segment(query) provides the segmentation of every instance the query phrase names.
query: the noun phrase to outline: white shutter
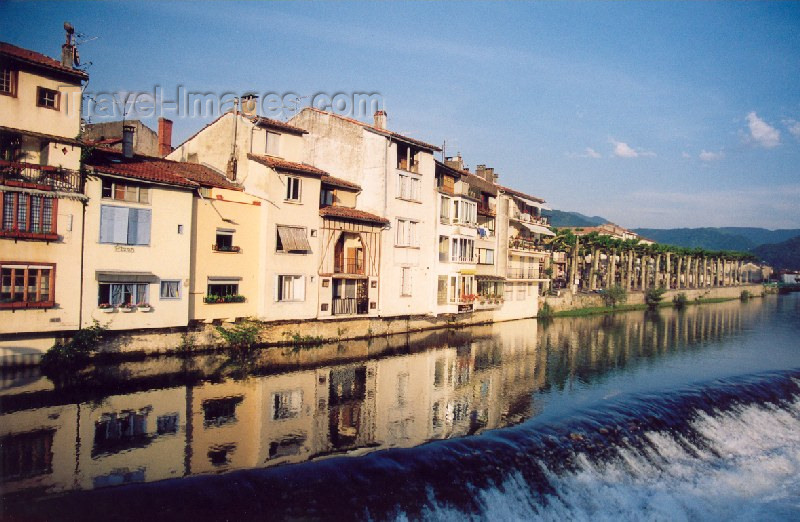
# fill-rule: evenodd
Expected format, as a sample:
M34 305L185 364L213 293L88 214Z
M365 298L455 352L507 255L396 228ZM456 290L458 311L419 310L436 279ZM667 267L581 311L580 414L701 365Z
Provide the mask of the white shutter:
M296 278L295 292L295 300L301 301L305 301L305 276L302 275Z
M111 242L119 244L128 244L128 229L129 209L124 207L107 207L111 209L113 224L112 238Z

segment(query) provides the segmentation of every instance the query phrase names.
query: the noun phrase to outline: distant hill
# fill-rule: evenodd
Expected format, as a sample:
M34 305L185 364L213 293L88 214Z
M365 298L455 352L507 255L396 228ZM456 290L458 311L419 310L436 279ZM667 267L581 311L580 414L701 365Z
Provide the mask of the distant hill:
M588 216L575 212L555 210L544 210L543 215L549 218L551 226L558 227L588 227L597 226L608 222L608 220L599 216Z
M761 245L753 249L753 253L758 256L770 265L777 269L800 270L800 236L775 244L767 244Z
M758 235L753 233L746 235L733 232L726 232L718 228L703 228L661 229L638 228L632 230L642 236L658 243L693 248L699 247L709 250L724 250L747 251L762 243L750 239ZM765 229L760 229L763 233L772 232ZM736 227L724 230L737 231Z

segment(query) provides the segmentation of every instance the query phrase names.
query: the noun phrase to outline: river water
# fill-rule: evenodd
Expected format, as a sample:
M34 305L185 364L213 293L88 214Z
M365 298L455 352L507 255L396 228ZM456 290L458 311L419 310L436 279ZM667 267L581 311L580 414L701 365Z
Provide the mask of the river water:
M3 518L9 520L421 520L800 520L800 293L747 301L599 317L532 320L299 349L275 348L232 355L217 354L149 359L93 368L81 374L44 377L35 370L3 373L0 394Z

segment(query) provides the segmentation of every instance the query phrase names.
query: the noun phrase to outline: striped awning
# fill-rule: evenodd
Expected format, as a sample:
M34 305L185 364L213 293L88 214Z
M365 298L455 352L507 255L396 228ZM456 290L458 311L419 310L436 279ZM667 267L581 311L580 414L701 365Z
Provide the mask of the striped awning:
M311 250L304 228L277 225L277 229L284 251L300 251L307 252Z
M530 232L544 235L549 236L553 236L557 235L544 226L518 221L521 225L528 229Z

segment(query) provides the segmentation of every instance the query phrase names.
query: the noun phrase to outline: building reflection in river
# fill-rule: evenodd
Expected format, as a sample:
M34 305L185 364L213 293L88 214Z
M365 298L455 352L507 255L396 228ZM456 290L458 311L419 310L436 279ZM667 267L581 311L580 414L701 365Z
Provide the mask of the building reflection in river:
M106 371L125 376L118 384L128 393L109 387L88 391L56 389L45 378L5 376L1 400L2 488L4 496L24 491L34 495L74 489L86 489L298 462L333 454L358 454L388 447L411 447L430 440L463 436L518 423L537 414L537 391L552 387L563 388L573 379L590 380L603 373L686 350L697 350L741 330L743 321L755 318L759 305L734 303L691 308L683 312L667 310L655 315L634 313L603 317L555 320L539 326L535 320L480 326L454 332L441 332L303 350L259 350L242 363L218 354L189 359L167 358L122 364ZM159 375L170 385L158 384Z

